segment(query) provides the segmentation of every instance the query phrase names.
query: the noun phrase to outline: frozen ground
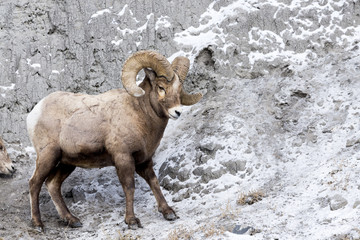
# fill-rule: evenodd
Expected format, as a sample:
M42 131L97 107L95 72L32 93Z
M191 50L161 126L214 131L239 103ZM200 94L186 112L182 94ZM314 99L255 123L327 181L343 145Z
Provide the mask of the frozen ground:
M37 234L29 228L30 212L27 183L34 169L35 155L30 147L13 144L8 149L18 169L13 178L0 179L0 239L213 239L360 239L360 122L360 29L358 25L350 26L352 13L343 11L356 1L294 1L290 3L274 1L234 1L223 7L215 7L216 3L209 5L199 20L199 25L175 34L173 41L178 44L178 52L173 55L186 54L193 62L191 75L199 82L193 82L193 86L201 88L205 95L200 103L187 109L179 120L171 121L154 159L156 169L166 198L176 211L180 218L173 222L167 222L156 209L155 200L144 180L137 178L135 201L135 212L145 227L136 231L128 230L124 222L124 196L113 168L86 170L78 169L63 183L63 192L70 210L80 218L84 226L79 229L66 228L59 220L55 209L45 189L41 192L41 211L46 230L46 234ZM266 8L274 17L275 27L263 21L264 26L258 26L258 10ZM101 10L93 15L89 24L112 13L112 8ZM245 30L238 24L244 16L254 20L254 26ZM163 17L156 25L159 29L171 27L171 18ZM145 28L140 24L136 32L119 28L119 34L138 34ZM0 91L5 96L14 86L3 86ZM118 15L132 13L127 5ZM261 196L257 199L245 197L254 192ZM247 38L236 37L243 31L247 31ZM215 70L214 74L203 74L210 69ZM121 44L120 39L114 39L113 44ZM201 71L202 77L196 76L196 71ZM288 21L283 21L284 15L289 17ZM206 54L199 57L204 50Z

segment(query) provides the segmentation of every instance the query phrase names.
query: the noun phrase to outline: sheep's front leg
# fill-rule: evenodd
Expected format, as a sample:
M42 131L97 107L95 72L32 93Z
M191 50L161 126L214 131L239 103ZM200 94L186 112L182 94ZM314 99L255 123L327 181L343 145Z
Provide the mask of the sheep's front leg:
M39 205L39 196L43 183L52 170L58 164L60 154L60 150L56 145L49 145L40 152L37 152L36 168L33 175L29 181L29 185L30 197L31 208L32 224L38 232L44 232L44 226L41 220L40 210Z
M159 182L153 169L153 162L151 158L150 160L140 165L136 166L136 171L140 176L144 178L149 185L156 199L158 205L158 209L163 215L166 220L172 221L178 218L178 217L175 212L167 203L161 191Z
M126 200L126 206L125 223L128 224L129 228L135 230L138 228L142 228L142 226L139 219L135 217L133 204L134 204L135 181L134 179L135 167L133 158L131 156L123 155L118 155L115 159L115 165L119 179L124 191Z

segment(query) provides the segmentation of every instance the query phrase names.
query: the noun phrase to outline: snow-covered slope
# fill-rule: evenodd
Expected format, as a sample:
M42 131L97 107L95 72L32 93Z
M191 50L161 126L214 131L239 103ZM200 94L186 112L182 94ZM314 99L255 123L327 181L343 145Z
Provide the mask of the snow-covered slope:
M204 100L202 105L194 106L182 122L174 123L174 131L169 130L157 155L160 161L159 172L160 177L166 174L162 180L163 186L171 191L173 201L186 198L175 205L187 205L195 209L203 209L203 213L221 214L221 208L229 204L238 212L229 220L234 226L239 225L250 226L261 231L253 236L254 239L336 239L336 236L356 239L360 237L358 227L360 206L359 157L359 122L360 52L358 45L349 53L333 54L312 63L309 68L295 73L292 77L280 78L271 77L239 81L228 79L223 88ZM264 193L265 197L260 201L250 206L241 206L236 203L241 195L256 191ZM221 228L221 221L215 218L218 228ZM167 173L160 167L162 162L166 167ZM207 222L208 216L203 215L202 221Z

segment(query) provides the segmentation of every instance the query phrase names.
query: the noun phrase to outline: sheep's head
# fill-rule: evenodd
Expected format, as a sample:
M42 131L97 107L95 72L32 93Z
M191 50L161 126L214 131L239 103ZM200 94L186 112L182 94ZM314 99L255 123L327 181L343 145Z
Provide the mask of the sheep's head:
M153 107L158 114L169 118L176 119L181 115L181 105L192 105L198 102L202 98L202 94L198 93L194 94L187 94L184 90L182 86L188 72L190 63L186 57L178 57L170 64L166 58L160 54L154 51L139 51L128 58L124 65L122 73L122 83L129 94L135 97L141 97L146 93L142 88L137 86L135 82L138 72L144 68L146 76L145 79L149 81L152 89L149 94L151 103Z
M3 142L1 138L0 139L0 176L12 175L10 174L14 173L15 169L13 166L12 162L8 155L5 147Z

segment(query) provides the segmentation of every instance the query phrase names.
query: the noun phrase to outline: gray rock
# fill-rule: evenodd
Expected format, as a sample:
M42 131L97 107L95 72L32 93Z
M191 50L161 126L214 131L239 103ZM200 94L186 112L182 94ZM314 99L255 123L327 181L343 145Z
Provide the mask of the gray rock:
M192 173L197 176L202 176L204 173L205 172L203 167L198 167L194 169Z
M95 199L96 199L100 202L104 202L105 198L101 193L97 192L95 195Z
M86 199L86 195L84 189L83 189L80 187L74 187L71 191L72 196L75 203L78 202L82 201L83 203Z
M240 160L230 160L226 162L222 162L221 164L226 167L226 168L230 173L234 175L239 172L241 171L245 171L246 169L246 161Z
M190 177L190 173L192 172L188 169L180 169L180 171L178 173L177 178L181 181L183 182L189 179Z
M204 152L207 152L211 153L215 150L216 146L217 145L213 142L206 142L208 143L204 143L200 145L200 150Z
M349 147L351 147L355 145L360 143L360 139L349 139L350 140L347 140L346 145L347 149Z
M334 196L330 198L329 205L330 203L330 209L333 211L338 210L344 207L348 204L348 201L343 197L339 194L338 194L334 195Z
M204 170L204 174L201 176L201 180L203 183L207 183L211 180L217 179L221 177L225 172L226 174L226 169L223 168L213 171L213 167L208 167Z
M354 210L356 208L360 208L360 200L356 200L353 205Z
M232 233L240 235L254 235L256 233L262 232L261 231L250 226L237 225L232 229Z
M177 202L181 201L190 197L191 195L191 191L189 190L183 193L179 194L177 194L174 198L173 196L172 201Z

